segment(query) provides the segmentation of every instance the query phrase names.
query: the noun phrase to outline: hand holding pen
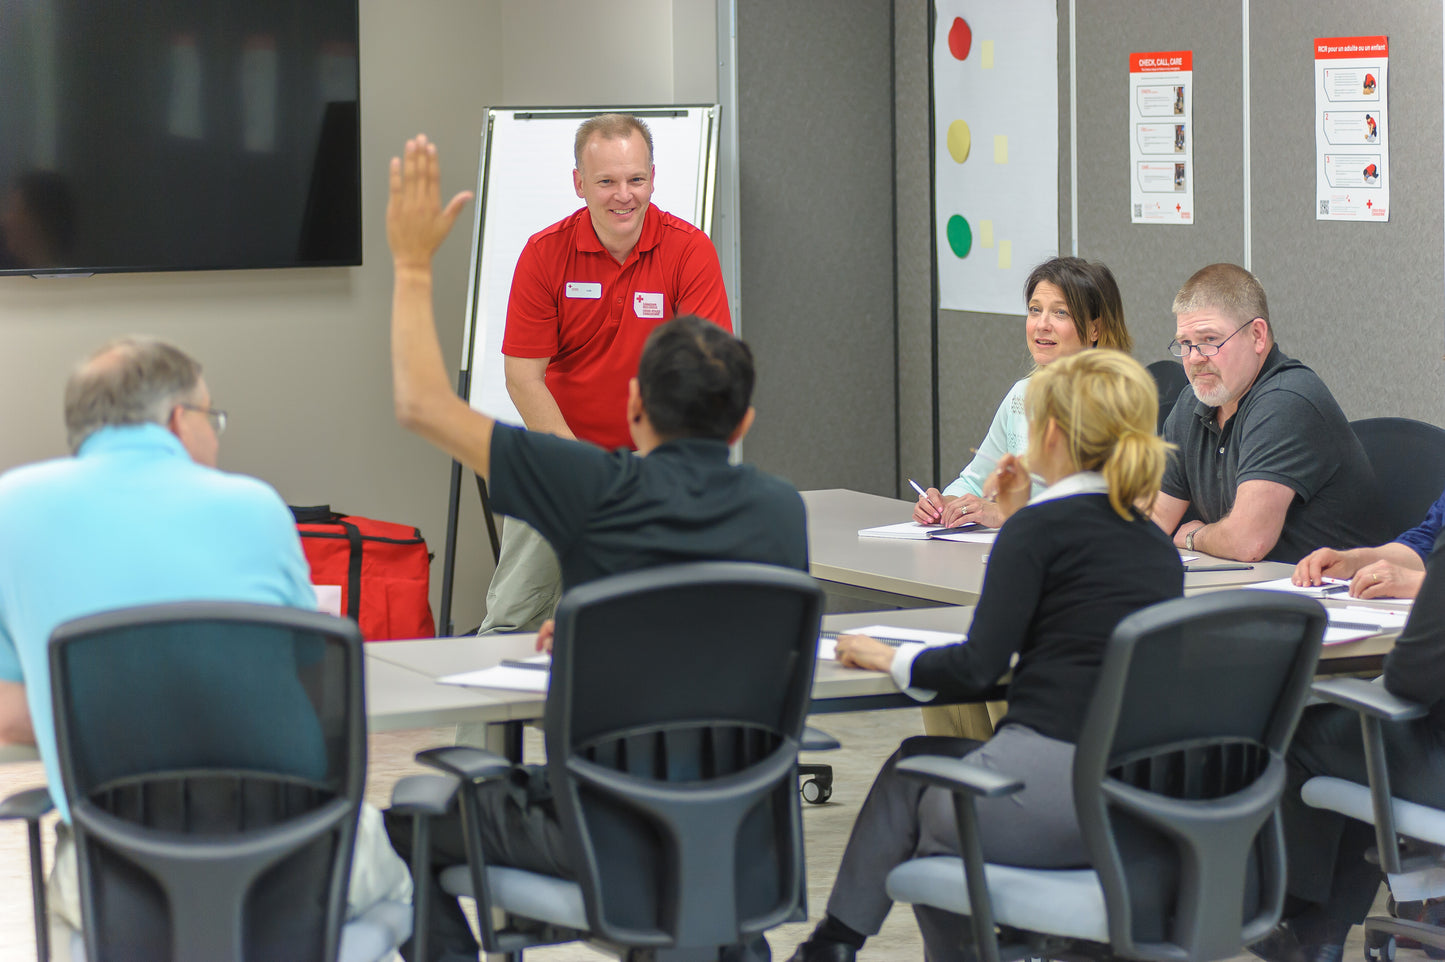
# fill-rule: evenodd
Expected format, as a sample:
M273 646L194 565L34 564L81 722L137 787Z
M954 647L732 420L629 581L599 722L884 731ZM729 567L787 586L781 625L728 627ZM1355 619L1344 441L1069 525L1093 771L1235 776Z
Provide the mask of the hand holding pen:
M918 493L919 497L913 513L913 520L920 524L940 524L947 505L941 493L935 488L930 488L925 491L917 482L910 478L907 483Z

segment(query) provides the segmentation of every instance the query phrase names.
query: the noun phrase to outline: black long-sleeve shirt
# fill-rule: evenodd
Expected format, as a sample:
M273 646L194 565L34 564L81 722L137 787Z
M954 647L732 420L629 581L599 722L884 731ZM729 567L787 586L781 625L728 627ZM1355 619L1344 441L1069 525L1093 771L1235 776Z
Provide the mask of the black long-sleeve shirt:
M1104 644L1120 620L1131 612L1183 594L1183 570L1177 549L1152 520L1141 516L1126 521L1113 510L1105 494L1080 494L1027 506L1015 514L1001 529L989 557L982 592L965 643L930 649L918 655L911 668L911 685L948 696L969 697L983 693L1003 676L1015 651L1019 656L1009 688L1007 721L1026 725L1046 736L1075 743L1103 658Z

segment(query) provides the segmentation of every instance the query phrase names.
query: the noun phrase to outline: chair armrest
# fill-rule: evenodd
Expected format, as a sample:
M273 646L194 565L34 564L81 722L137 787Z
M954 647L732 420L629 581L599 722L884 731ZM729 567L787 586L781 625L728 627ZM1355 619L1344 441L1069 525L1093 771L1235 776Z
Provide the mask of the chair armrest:
M42 786L13 794L0 801L0 820L21 819L34 822L55 808L47 787Z
M842 744L834 737L827 733L809 726L804 727L800 741L800 751L828 751L840 749Z
M895 768L899 773L951 791L964 792L976 797L998 797L1016 793L1025 787L1022 780L984 768L961 759L944 756L920 755L900 761Z
M478 782L506 775L512 769L512 763L496 753L469 746L444 746L419 752L415 757L418 762L443 771L469 782Z
M446 814L459 786L457 777L446 775L423 775L408 776L398 781L393 788L390 811L400 815L442 816Z
M1404 721L1423 717L1429 712L1425 707L1392 694L1380 686L1359 678L1340 678L1317 681L1312 685L1312 693L1328 702L1388 721Z

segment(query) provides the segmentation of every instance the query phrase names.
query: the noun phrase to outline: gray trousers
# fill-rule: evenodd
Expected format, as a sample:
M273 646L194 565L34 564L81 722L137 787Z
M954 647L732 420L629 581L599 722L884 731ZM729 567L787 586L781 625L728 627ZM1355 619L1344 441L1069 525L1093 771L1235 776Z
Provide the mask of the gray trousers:
M960 848L951 794L898 774L894 768L900 759L923 753L966 757L974 763L1024 779L1025 789L1009 797L976 801L985 860L1028 867L1077 867L1088 863L1075 813L1071 783L1074 746L1018 725L1006 725L988 742L926 736L908 739L883 766L854 824L828 904L828 913L860 934L875 935L893 905L884 888L888 871L915 856L958 854ZM930 962L973 958L962 946L971 939L966 918L928 909L916 911Z
M561 576L557 557L550 544L534 529L518 519L506 517L503 525L499 560L487 593L486 610L479 634L536 631L553 613L561 595Z

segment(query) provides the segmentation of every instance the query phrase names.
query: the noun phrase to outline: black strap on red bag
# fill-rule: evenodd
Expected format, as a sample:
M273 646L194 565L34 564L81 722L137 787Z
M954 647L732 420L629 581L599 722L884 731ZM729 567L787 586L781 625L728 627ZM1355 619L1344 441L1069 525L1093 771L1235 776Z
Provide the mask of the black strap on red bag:
M346 520L345 516L333 511L329 505L290 507L297 524L336 524L342 527L350 544L347 580L347 616L359 622L360 616L362 557L362 536L358 527Z

